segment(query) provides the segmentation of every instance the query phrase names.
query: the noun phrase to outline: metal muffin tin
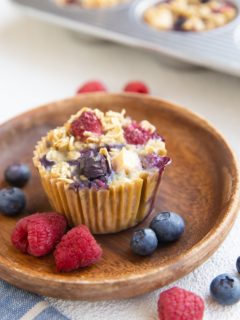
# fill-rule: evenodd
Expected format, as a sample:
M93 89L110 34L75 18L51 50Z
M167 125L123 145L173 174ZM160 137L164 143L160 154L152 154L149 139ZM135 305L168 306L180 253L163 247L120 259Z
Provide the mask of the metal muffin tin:
M10 0L15 4L21 6L25 11L73 30L101 38L132 46L143 48L156 53L160 53L182 61L197 65L206 67L234 75L240 76L240 18L239 14L233 21L224 26L213 30L201 32L158 31L148 25L143 21L142 16L145 9L160 1L152 0L141 0L129 1L109 8L87 9L77 6L59 6L52 0ZM239 10L240 6L240 0L236 0L231 2L233 2Z

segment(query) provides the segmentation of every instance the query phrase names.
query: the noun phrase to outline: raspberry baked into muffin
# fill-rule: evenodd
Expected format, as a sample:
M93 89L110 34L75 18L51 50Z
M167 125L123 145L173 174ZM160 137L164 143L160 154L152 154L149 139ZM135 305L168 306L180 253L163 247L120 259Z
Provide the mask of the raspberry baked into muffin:
M34 152L34 165L38 169L44 189L53 208L66 216L70 225L86 224L93 233L113 233L134 226L143 220L152 210L157 189L159 185L162 173L166 165L170 163L170 159L166 155L165 143L162 137L156 132L156 128L145 119L139 123L126 116L124 109L121 113L110 111L104 113L97 109L82 108L77 114L72 116L63 126L52 130L38 142Z

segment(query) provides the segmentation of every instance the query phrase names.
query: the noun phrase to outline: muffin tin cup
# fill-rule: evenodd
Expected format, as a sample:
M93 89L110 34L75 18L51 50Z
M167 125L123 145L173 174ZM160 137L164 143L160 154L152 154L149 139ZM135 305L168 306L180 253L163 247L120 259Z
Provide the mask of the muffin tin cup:
M217 27L213 29L200 31L186 31L166 30L162 30L158 29L144 21L144 14L146 10L160 3L164 3L167 1L165 0L150 0L147 2L144 0L139 0L132 6L131 10L131 14L133 18L139 26L140 29L145 28L146 30L154 32L159 34L160 33L167 33L171 38L171 34L181 34L187 37L188 35L197 36L201 34L202 36L206 33L216 33L217 36L220 33L221 36L223 31L226 32L226 30L232 30L232 29L236 24L236 22L239 18L239 11L240 7L239 3L235 0L231 1L232 4L236 7L237 11L237 16L227 23L225 25Z
M236 18L224 26L212 30L199 32L159 31L148 25L142 19L143 11L158 1L154 0L147 1L143 0L128 1L125 3L106 8L89 9L67 6L61 7L57 5L51 0L10 0L15 4L24 9L24 11L44 19L61 25L72 30L100 38L136 47L147 49L155 53L159 53L184 62L213 69L240 76L240 47L235 35L240 23L239 8L240 0L231 1L238 8L238 14Z
M161 180L162 172L155 171L150 173L144 173L138 178L132 180L132 181L109 187L109 189L100 189L100 190L84 188L77 191L69 188L69 182L51 177L42 166L39 160L40 156L47 151L47 142L45 137L37 145L34 154L33 161L35 166L38 170L43 188L53 209L62 214L67 218L69 225L74 226L81 224L88 226L92 233L99 234L114 233L134 226L140 223L152 211L157 190Z

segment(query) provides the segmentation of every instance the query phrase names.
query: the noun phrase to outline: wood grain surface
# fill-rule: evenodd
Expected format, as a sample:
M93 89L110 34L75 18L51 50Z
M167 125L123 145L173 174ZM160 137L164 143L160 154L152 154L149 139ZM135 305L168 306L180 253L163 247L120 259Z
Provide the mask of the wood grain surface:
M0 126L0 146L1 150L0 165L1 187L6 186L3 180L3 172L7 165L16 162L25 162L32 168L32 179L25 189L28 201L26 212L20 216L12 218L0 215L0 277L17 286L36 293L67 299L100 300L107 299L128 298L145 293L165 285L190 272L211 256L225 238L233 223L237 212L239 199L239 174L236 161L230 147L216 130L205 121L183 108L161 100L143 95L117 94L86 94L38 108L19 116ZM52 254L42 258L36 258L20 253L11 245L10 234L17 220L23 215L50 210L49 204L40 184L39 177L32 164L32 154L34 146L41 136L50 129L65 122L69 116L85 106L101 109L105 111L110 109L119 111L125 107L127 114L138 120L146 119L153 123L166 140L168 152L173 160L172 164L166 170L157 197L155 210L141 226L148 226L150 220L157 211L168 210L180 213L186 221L186 231L180 240L170 245L161 246L151 257L139 257L130 252L129 243L133 230L139 226L117 234L96 236L104 251L102 260L94 266L66 274L56 273Z

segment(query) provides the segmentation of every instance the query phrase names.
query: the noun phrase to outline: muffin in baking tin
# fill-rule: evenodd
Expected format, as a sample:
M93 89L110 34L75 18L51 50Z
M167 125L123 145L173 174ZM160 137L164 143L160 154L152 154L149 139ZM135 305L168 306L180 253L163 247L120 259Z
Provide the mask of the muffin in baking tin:
M34 163L39 172L43 187L54 209L66 216L70 225L77 225L82 223L88 226L93 233L105 233L116 232L134 226L143 220L152 210L155 197L163 170L170 160L166 155L165 140L158 134L154 126L145 120L138 123L125 115L124 109L121 113L110 111L104 113L97 109L82 108L77 114L72 116L63 126L52 130L38 142L34 152Z
M223 1L215 0L166 0L168 1L159 2L155 5L147 9L144 13L144 21L151 26L159 30L191 31L205 31L217 28L225 25L234 19L237 15L237 8L233 4L228 1L222 0Z

